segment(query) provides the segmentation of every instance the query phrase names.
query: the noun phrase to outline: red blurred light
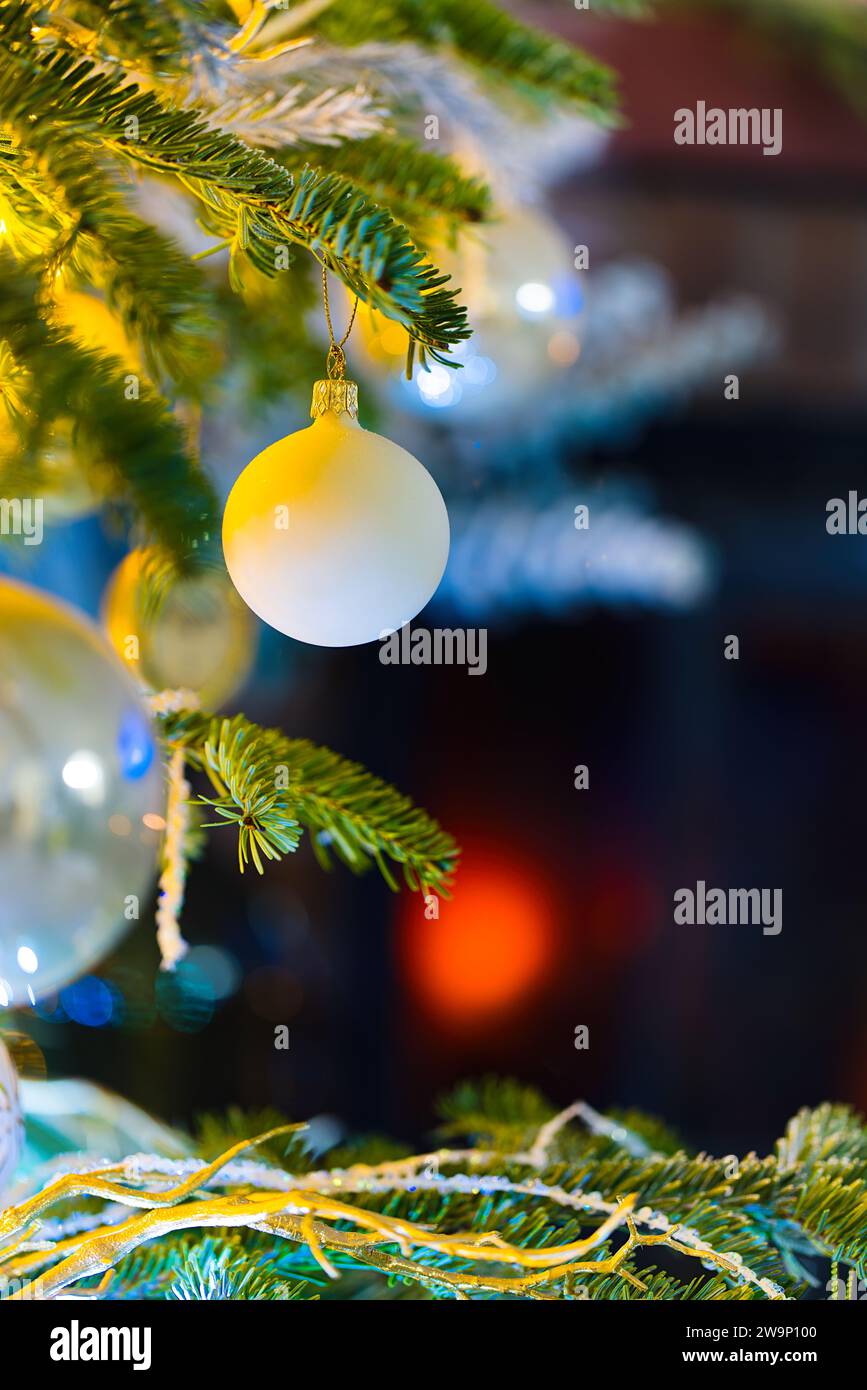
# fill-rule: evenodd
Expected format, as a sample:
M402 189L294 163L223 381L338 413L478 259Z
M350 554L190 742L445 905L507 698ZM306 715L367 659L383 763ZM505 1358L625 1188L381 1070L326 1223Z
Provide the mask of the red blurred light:
M554 957L554 913L545 881L535 870L515 863L510 851L474 853L465 848L452 901L439 901L439 919L426 919L424 902L417 894L404 898L400 927L399 946L404 973L419 1005L441 1022L465 1028L477 1022L488 1024L492 1015L505 1014L525 1000L548 974Z

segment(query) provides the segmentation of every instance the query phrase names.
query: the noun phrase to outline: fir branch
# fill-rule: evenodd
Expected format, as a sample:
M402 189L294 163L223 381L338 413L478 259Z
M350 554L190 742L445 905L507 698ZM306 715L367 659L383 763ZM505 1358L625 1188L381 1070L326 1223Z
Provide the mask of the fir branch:
M469 336L465 313L441 275L414 246L406 230L343 175L321 173L309 168L297 176L191 113L166 107L153 93L143 92L124 78L100 74L92 63L60 50L41 54L23 43L33 15L27 0L6 0L0 7L0 17L5 21L0 52L0 118L14 124L36 111L35 131L48 144L73 137L97 156L109 154L175 177L203 202L210 230L236 241L264 274L277 274L275 252L287 243L304 245L337 273L354 293L400 323L439 361L450 346Z
M340 0L340 4L328 4L307 26L335 45L350 47L370 42L397 43L411 41L437 50L447 49L468 63L487 80L495 80L547 107L566 102L596 120L613 120L616 107L616 96L612 72L597 60L570 45L523 24L486 0L377 0ZM292 11L286 16L275 17L263 34L263 41L294 30Z
M279 782L279 764L266 762L270 751L255 729L237 716L234 720L213 721L201 750L205 767L218 793L218 798L202 798L223 820L237 825L239 867L242 873L251 859L260 875L264 871L262 859L278 860L298 847L302 831L299 820L294 816L295 800L282 794L287 785Z
M127 210L118 200L95 215L92 210L80 218L69 254L70 263L88 284L103 288L109 307L117 314L131 340L138 345L145 364L155 383L169 383L189 396L199 396L213 369L216 343L213 325L213 299L198 266L181 253L170 240Z
M197 1116L193 1128L196 1149L206 1160L212 1160L240 1141L245 1140L255 1144L258 1153L276 1166L304 1172L311 1166L306 1153L306 1131L290 1129L287 1116L272 1108L247 1111L232 1105L228 1110L220 1114L207 1113ZM274 1136L265 1143L258 1143L257 1136L269 1131Z
M791 1119L776 1147L780 1171L798 1168L811 1170L819 1163L825 1163L832 1159L859 1164L867 1162L867 1131L860 1116L848 1106L826 1104L812 1110L804 1108Z
M243 1251L226 1242L216 1242L208 1236L187 1252L167 1291L167 1297L184 1301L198 1301L207 1300L290 1301L319 1296L302 1279L290 1284L278 1274L260 1267L258 1263L245 1258Z
M209 776L217 795L202 799L225 822L237 826L239 863L242 870L250 862L262 873L265 859L276 860L297 849L303 827L311 832L314 851L323 867L328 867L330 851L357 873L375 863L391 888L398 889L390 864L399 865L409 888L448 896L459 852L454 840L407 798L357 764L305 740L291 739L275 729L263 729L239 715L232 719L209 718L189 711L166 715L163 729L169 746L183 746L190 764L200 766Z
M190 35L201 20L202 0L104 0L56 0L45 13L39 15L40 22L35 38L56 25L71 38L77 37L83 46L90 49L97 43L113 55L118 63L129 64L132 58L152 72L174 67L184 52Z
M528 1213L511 1219L508 1240L487 1225L492 1213L487 1198L481 1205L482 1229L452 1228L395 1215L345 1200L352 1189L341 1174L314 1174L277 1190L261 1188L189 1201L190 1194L214 1182L232 1185L229 1167L241 1145L205 1168L193 1171L169 1189L142 1190L149 1163L158 1170L165 1166L142 1156L134 1162L134 1187L127 1187L124 1164L104 1170L119 1180L107 1181L101 1172L66 1175L23 1204L0 1215L0 1234L11 1238L59 1201L71 1195L100 1197L143 1210L142 1214L66 1241L49 1250L12 1258L7 1267L21 1273L62 1258L38 1278L42 1296L53 1296L81 1280L107 1271L147 1241L202 1226L251 1227L306 1246L328 1275L336 1279L338 1271L328 1255L335 1251L397 1277L452 1290L461 1298L473 1293L547 1297L554 1287L571 1297L576 1277L617 1275L646 1295L647 1287L633 1267L632 1256L645 1248L663 1245L712 1267L724 1277L774 1298L781 1295L774 1285L759 1279L738 1254L719 1250L672 1227L653 1234L640 1231L634 1216L635 1196L618 1200L603 1220L586 1235L581 1234L582 1221L576 1216L553 1224ZM183 1162L169 1166L180 1175L188 1166ZM12 1295L13 1301L29 1295L27 1287ZM511 1270L507 1277L496 1272L500 1264ZM626 1236L615 1241L615 1234L625 1224Z
M53 294L65 272L104 291L108 302L139 349L154 381L166 376L181 389L195 389L213 366L212 300L200 268L167 239L128 208L113 183L69 131L32 119L32 114L20 105L5 107L5 133L0 144L0 188L10 209L9 245L33 270L40 261L47 295Z
M862 1178L848 1180L846 1176L821 1166L806 1182L801 1174L796 1188L793 1183L776 1195L774 1209L788 1219L811 1240L817 1250L853 1266L861 1279L867 1279L867 1182Z
M38 172L26 166L8 131L0 130L0 217L5 228L4 238L5 248L19 259L36 261L39 257L46 258L52 253L56 242L58 226L56 209L49 194L45 190Z
M413 229L414 235L428 234L443 222L451 231L464 222L474 223L490 219L493 212L490 190L481 179L465 175L453 159L420 149L413 141L375 135L369 139L342 144L333 149L309 151L307 156L320 168L348 176L376 202L386 207ZM293 151L283 157L287 163L296 156Z
M463 1137L496 1149L515 1152L528 1149L540 1128L555 1116L555 1110L535 1088L507 1079L488 1077L478 1082L465 1081L441 1099L437 1109L442 1121L436 1132L443 1138Z
M388 112L353 75L348 82L323 84L315 80L315 65L305 64L308 79L312 65L314 80L297 81L298 54L312 43L307 37L258 53L248 51L257 27L246 24L239 30L202 16L199 4L193 21L179 23L173 49L166 53L159 35L143 45L139 34L134 42L91 14L94 7L70 0L47 16L41 30L45 43L54 42L98 63L101 71L110 73L121 68L142 85L155 90L176 104L205 114L222 129L258 147L275 149L304 142L319 145L363 138L383 129ZM92 15L78 22L81 9Z
M182 1231L161 1241L140 1247L118 1263L104 1295L111 1299L158 1299L179 1296L172 1292L180 1280L185 1289L184 1298L214 1297L212 1274L218 1272L222 1298L263 1300L307 1298L316 1297L325 1282L320 1265L304 1250L292 1249L259 1232L223 1232L213 1235ZM344 1269L354 1268L350 1258L339 1261ZM90 1285L85 1280L80 1287L86 1291Z
M14 461L2 459L4 478L39 482L39 459L50 441L52 425L70 418L74 424L73 441L77 459L94 472L102 490L116 500L132 505L151 538L172 556L181 571L193 567L216 530L216 500L207 481L186 452L182 430L165 403L145 382L136 382L137 395L129 396L127 377L118 360L80 348L69 336L48 326L39 314L38 287L20 273L7 254L0 256L0 342L6 343L15 372L26 371L26 416L19 420L21 450Z
M207 108L209 120L256 147L278 150L287 146L312 145L318 150L363 139L381 131L385 125L386 111L361 87L338 89L329 88L320 92L312 92L300 83L277 95L270 90L262 91L242 88Z
M688 1300L737 1300L799 1296L811 1279L796 1257L818 1249L857 1272L864 1272L865 1229L862 1122L838 1106L802 1114L774 1155L762 1160L747 1154L733 1176L726 1160L682 1153L639 1155L618 1146L625 1127L580 1102L552 1116L549 1104L529 1087L490 1081L461 1089L443 1108L465 1124L480 1102L492 1111L479 1122L485 1135L530 1130L525 1153L505 1147L453 1149L413 1155L366 1146L368 1159L331 1154L325 1167L313 1168L298 1142L275 1164L241 1157L246 1139L203 1168L200 1160L143 1155L85 1173L69 1173L0 1216L4 1275L37 1281L41 1297L72 1287L94 1293L93 1279L115 1266L116 1274L97 1288L108 1297L161 1297L178 1282L182 1297L285 1297L300 1279L319 1287L325 1275L335 1297L392 1296L395 1282L428 1297ZM109 1201L110 1224L51 1222L52 1237L36 1245L14 1239L51 1207L73 1198ZM248 1132L249 1119L234 1115L212 1127L206 1150ZM655 1268L655 1250L665 1249L678 1268ZM213 1224L227 1229L216 1239L194 1233ZM595 1117L593 1132L572 1122L580 1116ZM143 1214L123 1218L123 1207L141 1208ZM635 1127L656 1128L639 1117Z

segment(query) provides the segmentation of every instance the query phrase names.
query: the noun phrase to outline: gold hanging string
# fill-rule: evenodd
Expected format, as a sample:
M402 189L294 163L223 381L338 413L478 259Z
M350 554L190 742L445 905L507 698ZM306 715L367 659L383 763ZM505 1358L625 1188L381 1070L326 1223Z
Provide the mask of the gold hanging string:
M327 267L323 261L322 266L322 284L325 315L329 333L330 343L327 358L327 374L333 380L341 380L345 377L346 363L346 357L344 347L350 335L355 319L359 301L358 295L356 295L347 328L342 338L336 342L331 316L327 279Z

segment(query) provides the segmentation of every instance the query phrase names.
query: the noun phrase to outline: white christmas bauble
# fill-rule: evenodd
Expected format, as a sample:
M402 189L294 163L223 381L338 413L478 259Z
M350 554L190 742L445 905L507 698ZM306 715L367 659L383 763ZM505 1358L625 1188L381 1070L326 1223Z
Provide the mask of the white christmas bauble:
M238 478L228 498L223 521L223 545L227 569L242 598L257 615L277 630L309 644L332 647L350 646L376 640L414 618L435 592L445 567L449 545L449 525L445 505L436 484L417 459L392 442L359 426L356 416L356 389L351 381L318 382L314 390L313 424L275 443L258 455Z
M8 1052L0 1038L0 1209L2 1209L2 1196L15 1171L23 1143L23 1122L18 1097L16 1070Z
M162 768L149 719L133 683L94 624L64 604L28 586L2 578L0 582L0 972L0 1006L32 1002L66 984L104 955L141 912L154 873L164 797Z

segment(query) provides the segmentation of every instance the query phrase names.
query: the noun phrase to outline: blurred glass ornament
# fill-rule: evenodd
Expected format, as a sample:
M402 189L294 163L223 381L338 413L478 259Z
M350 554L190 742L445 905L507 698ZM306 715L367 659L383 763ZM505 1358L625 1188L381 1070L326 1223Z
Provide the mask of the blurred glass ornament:
M44 522L50 526L70 522L92 514L100 508L101 494L92 470L85 470L76 458L71 419L60 417L53 423L48 444L40 460L39 494L44 502ZM52 303L53 318L57 326L66 330L82 347L116 357L127 370L142 376L141 356L129 339L120 321L103 300L94 294L60 287L56 290Z
M388 361L396 369L392 398L405 409L438 414L449 423L459 424L520 418L541 391L557 392L559 382L579 357L584 296L583 275L575 266L575 252L555 224L533 206L507 209L501 222L462 235L457 251L436 247L431 256L440 269L450 274L467 307L473 336L450 353L460 371L433 363L428 371L416 364L411 381L396 378L406 359L407 334L392 321L369 311L362 319L362 337L369 353L380 365Z
M42 504L42 522L48 526L65 523L92 514L99 506L99 498L91 478L79 465L75 458L71 435L71 421L62 418L54 421L40 456L37 471L33 473L19 466L21 447L19 436L7 409L0 405L0 457L3 461L3 491L7 496L11 493L26 494Z
M205 709L217 709L244 684L255 656L256 623L223 569L209 568L193 576L173 578L153 602L159 557L153 550L135 549L128 554L111 576L103 598L102 618L112 644L132 675L148 690L187 689L197 692Z
M672 281L661 265L645 260L632 258L599 266L587 279L585 312L581 327L582 348L578 360L558 377L558 388L544 394L544 409L526 409L519 418L499 413L486 418L483 429L430 430L429 425L451 420L453 411L429 412L403 421L408 447L421 449L478 477L480 467L507 476L518 471L550 476L560 470L564 459L599 442L629 444L653 416L678 408L692 395L725 377L771 358L780 344L780 329L768 307L752 297L735 295L678 312Z
M29 488L42 502L44 523L49 526L73 521L94 513L100 505L100 493L92 472L83 468L76 458L71 420L61 416L54 421L40 457L37 479L31 486L25 473L19 476L15 468L15 456L20 447L17 432L12 422L4 392L7 409L0 409L0 455L11 458L13 486L22 490ZM51 302L51 317L55 326L64 330L83 347L117 357L127 370L142 375L141 357L127 336L122 324L103 300L95 295L58 285ZM26 408L25 390L21 396Z
M23 1122L19 1101L16 1069L7 1049L0 1038L0 1200L16 1169L23 1144Z
M103 299L94 294L62 287L56 290L52 302L53 316L58 326L67 330L83 347L116 357L132 371L140 373L142 369L140 353L128 337L123 325Z
M21 1077L19 1092L24 1113L34 1122L26 1138L21 1181L16 1184L15 1199L21 1200L64 1171L80 1169L81 1153L89 1153L98 1159L122 1160L131 1153L159 1153L169 1156L188 1154L191 1146L188 1138L162 1124L119 1095L87 1081L72 1079L30 1081Z
M0 1006L32 1002L72 980L105 955L138 912L155 870L158 833L147 828L145 817L160 814L164 800L162 770L150 722L133 685L98 630L76 611L22 583L0 580L0 884Z

